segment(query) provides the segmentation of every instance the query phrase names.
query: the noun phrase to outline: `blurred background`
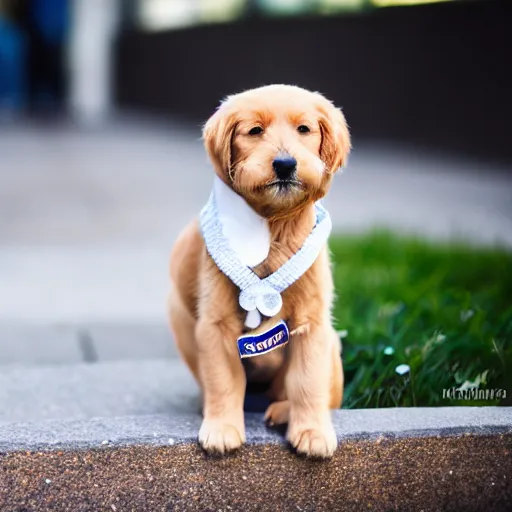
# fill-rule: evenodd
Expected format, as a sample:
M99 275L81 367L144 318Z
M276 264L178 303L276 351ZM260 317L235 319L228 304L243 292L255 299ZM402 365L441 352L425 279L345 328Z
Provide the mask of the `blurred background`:
M61 364L168 358L174 355L165 320L168 255L178 232L206 201L213 176L200 140L200 127L225 95L269 83L291 83L322 92L343 109L353 133L354 150L346 170L338 176L327 201L337 233L360 234L377 227L438 241L464 240L475 246L512 246L512 60L511 1L503 0L0 0L0 364Z

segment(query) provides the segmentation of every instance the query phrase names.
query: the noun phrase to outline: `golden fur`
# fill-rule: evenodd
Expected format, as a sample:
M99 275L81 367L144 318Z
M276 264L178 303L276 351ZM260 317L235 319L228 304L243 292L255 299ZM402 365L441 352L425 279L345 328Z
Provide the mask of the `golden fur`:
M203 421L199 434L199 442L206 451L222 453L239 447L245 441L243 405L247 380L268 383L272 404L264 416L270 424L288 423L287 438L297 452L316 457L330 457L338 445L328 409L341 407L343 379L339 340L331 324L333 286L327 245L307 272L283 293L283 307L278 317L267 320L257 330L267 329L282 317L287 321L291 334L289 345L253 359L245 368L238 354L236 340L243 333L245 313L238 305L239 290L217 267L206 251L197 221L193 221L181 234L172 251L170 271L173 289L169 301L169 320L179 351L200 385L203 393ZM350 149L350 138L343 114L321 95L294 86L272 85L251 90L229 97L206 123L203 133L205 146L217 175L242 196L259 213L268 219L271 236L270 252L266 260L253 270L262 278L276 270L300 248L314 225L314 202L325 195L335 172L345 161ZM284 190L277 184L272 165L274 158L281 153L291 154L297 161L297 180ZM300 125L308 126L310 132L302 133L297 130ZM256 126L261 128L261 133L248 133Z

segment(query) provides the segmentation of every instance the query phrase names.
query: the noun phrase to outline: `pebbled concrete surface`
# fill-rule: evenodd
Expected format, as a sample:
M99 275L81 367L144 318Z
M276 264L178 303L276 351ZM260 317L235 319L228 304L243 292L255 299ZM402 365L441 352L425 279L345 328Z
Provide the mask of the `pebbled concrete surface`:
M121 511L125 510L228 511L281 511L388 510L510 511L512 504L512 435L411 438L344 442L331 461L314 461L298 458L280 445L249 445L230 457L207 458L196 445L187 444L169 447L153 447L103 448L86 451L17 452L0 455L0 510L32 511L37 510L81 511L98 510Z

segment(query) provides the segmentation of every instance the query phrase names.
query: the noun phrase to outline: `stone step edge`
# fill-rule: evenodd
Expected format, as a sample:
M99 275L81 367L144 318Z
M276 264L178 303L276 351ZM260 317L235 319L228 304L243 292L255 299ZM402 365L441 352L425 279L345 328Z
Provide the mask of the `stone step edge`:
M0 423L0 452L90 449L143 445L156 446L166 446L191 443L196 443L201 420L200 415L183 413L169 416L163 414L151 415L61 420L49 420L27 423ZM512 433L512 407L441 407L437 408L404 408L341 410L333 412L333 421L339 441L350 440L376 440L380 438L422 437L464 435L498 435ZM283 433L265 427L261 413L246 413L245 419L247 444L284 444Z

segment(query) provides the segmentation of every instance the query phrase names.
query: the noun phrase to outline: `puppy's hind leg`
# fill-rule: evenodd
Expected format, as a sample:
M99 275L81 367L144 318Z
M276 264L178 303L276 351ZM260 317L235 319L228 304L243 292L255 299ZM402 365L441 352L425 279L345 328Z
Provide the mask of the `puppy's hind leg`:
M286 424L289 420L290 410L291 405L289 400L284 400L282 401L274 402L270 404L265 413L264 419L268 426L272 427L273 426Z
M341 346L339 337L334 328L331 329L332 347L331 355L332 359L331 367L332 369L330 385L330 403L329 405L330 409L338 409L341 407L343 399L344 381L344 376L343 365L341 355Z
M176 291L171 293L168 302L168 307L169 321L172 333L179 352L197 381L200 385L197 356L197 345L195 337L195 333L196 321L184 306Z
M272 402L267 409L265 413L264 420L270 427L288 423L289 419L291 404L287 397L285 384L286 374L288 370L288 362L285 361L273 381L271 387L270 395Z

